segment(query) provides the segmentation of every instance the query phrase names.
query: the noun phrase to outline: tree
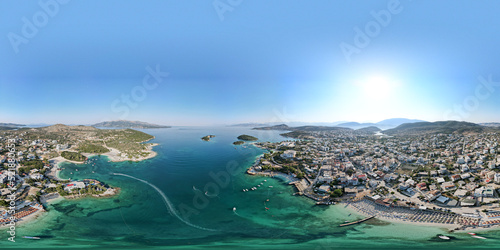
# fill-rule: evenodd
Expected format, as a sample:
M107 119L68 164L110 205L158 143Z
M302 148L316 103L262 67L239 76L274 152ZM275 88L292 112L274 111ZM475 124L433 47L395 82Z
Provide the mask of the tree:
M331 194L330 196L333 198L340 197L344 194L343 193L341 189L335 189Z

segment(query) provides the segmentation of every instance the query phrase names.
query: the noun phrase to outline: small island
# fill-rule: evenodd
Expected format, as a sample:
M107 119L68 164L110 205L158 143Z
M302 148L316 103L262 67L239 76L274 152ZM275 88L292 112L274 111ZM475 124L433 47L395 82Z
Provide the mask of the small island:
M201 138L203 141L210 141L210 139L215 137L215 135L208 135Z
M242 141L257 141L258 139L258 138L248 135L241 135L236 138Z
M236 141L232 143L235 145L241 145L245 143L244 141Z

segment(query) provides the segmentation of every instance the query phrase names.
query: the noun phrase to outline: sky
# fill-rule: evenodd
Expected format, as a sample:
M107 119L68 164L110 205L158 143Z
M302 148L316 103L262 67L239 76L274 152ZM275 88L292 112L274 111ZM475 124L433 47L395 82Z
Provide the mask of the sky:
M430 0L299 1L291 0L172 0L168 1L112 0L50 0L30 1L4 0L0 4L0 122L87 124L111 120L137 120L167 125L214 125L253 122L284 122L299 121L312 123L344 121L375 122L390 118L407 118L431 121L456 120L475 122L500 122L500 29L498 13L500 1Z

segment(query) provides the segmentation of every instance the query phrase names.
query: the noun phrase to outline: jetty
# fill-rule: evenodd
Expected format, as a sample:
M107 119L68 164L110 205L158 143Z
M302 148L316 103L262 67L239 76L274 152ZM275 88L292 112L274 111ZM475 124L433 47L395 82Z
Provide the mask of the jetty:
M373 216L363 219L353 222L342 224L338 226L341 227L353 225L362 223L371 219L375 217L376 216Z

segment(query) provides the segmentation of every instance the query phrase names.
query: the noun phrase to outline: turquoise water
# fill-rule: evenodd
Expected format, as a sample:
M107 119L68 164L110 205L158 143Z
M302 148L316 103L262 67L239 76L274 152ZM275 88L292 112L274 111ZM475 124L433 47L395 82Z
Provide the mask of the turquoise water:
M76 179L93 178L121 188L120 195L103 199L87 198L76 200L63 200L50 205L47 212L40 219L17 228L18 237L16 243L7 242L7 232L0 234L0 248L49 248L162 249L276 249L409 248L499 248L500 232L494 231L481 233L487 240L474 239L465 234L450 234L438 228L389 223L373 220L367 223L339 229L338 224L364 216L354 214L347 219L348 212L341 206L315 206L313 202L303 197L292 196L293 189L278 179L245 175L245 171L264 151L253 146L237 147L231 145L238 135L245 133L259 137L263 141L286 141L275 131L254 131L244 128L181 128L142 130L157 137L153 142L161 143L155 149L158 153L157 157L141 162L109 163L107 157L93 157L94 164L80 165L64 164L60 177ZM157 187L166 197L175 210L169 209L162 196L151 186L143 182L123 176L117 176L110 173L122 173L145 181ZM452 236L452 241L443 242L435 236L442 233ZM250 188L261 183L265 184L255 192L241 192L245 188ZM41 236L41 240L36 241L20 238L24 235ZM199 138L209 134L217 135L209 142L204 142Z

